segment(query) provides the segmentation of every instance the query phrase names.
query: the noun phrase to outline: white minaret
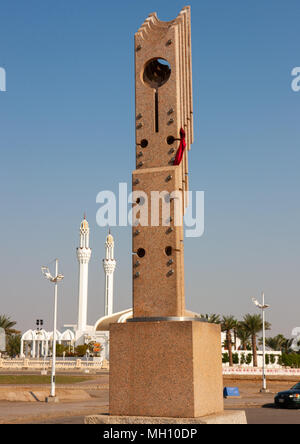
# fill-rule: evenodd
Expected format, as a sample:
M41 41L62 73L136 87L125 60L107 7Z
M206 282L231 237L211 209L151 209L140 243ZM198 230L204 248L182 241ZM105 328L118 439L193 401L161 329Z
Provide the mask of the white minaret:
M114 239L110 232L109 233L106 240L105 247L106 252L105 259L103 259L103 266L105 274L105 316L109 316L113 314L113 277L116 265L116 262L114 258Z
M80 246L77 250L77 256L79 264L79 282L78 305L78 319L77 330L83 333L86 329L87 323L87 310L88 288L88 265L90 260L91 254L91 250L89 247L89 225L84 215L84 219L81 223L80 230Z

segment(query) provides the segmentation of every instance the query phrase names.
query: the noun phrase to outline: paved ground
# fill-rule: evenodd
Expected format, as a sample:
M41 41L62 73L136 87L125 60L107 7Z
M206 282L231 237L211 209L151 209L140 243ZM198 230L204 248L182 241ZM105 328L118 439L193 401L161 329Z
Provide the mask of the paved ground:
M106 371L98 375L93 375L93 378L73 385L56 385L57 389L65 387L74 390L84 390L91 396L91 400L83 401L61 402L54 404L48 404L44 402L18 402L0 401L0 424L11 423L25 423L29 424L34 423L68 423L68 418L72 416L72 423L76 425L77 418L81 418L79 421L83 422L83 417L90 414L99 413L99 409L105 413L108 411L108 375ZM0 390L15 390L30 389L31 391L38 390L46 387L50 389L49 385L14 386L8 386L0 385Z
M63 402L56 404L47 404L43 402L14 402L0 401L0 424L11 423L42 424L83 424L84 416L91 414L107 413L108 409L108 375L105 373L96 376L91 380L76 384L71 388L85 389L92 397L90 401ZM298 381L279 377L267 382L271 393L263 395L259 393L261 382L259 378L244 379L238 378L233 379L227 378L224 379L224 386L238 386L241 394L241 398L225 400L225 409L240 409L245 410L249 424L300 424L300 410L279 410L275 409L273 404L274 394L282 390L289 388Z
M224 386L235 386L239 387L241 398L235 399L228 399L224 401L225 407L227 409L241 409L246 411L246 413L248 424L300 424L300 410L287 410L283 409L277 410L274 405L274 397L276 393L290 388L300 380L286 377L277 377L269 378L268 383L268 388L271 393L263 394L260 393L261 383L261 378L257 377L253 378L236 378L234 379L227 377L224 380Z
M44 421L34 422L29 423L31 424L73 424L71 425L76 424L74 425L84 424L84 416L76 416L72 417L67 417L56 419L56 418Z
M91 401L84 401L73 403L67 402L55 404L48 404L43 402L31 403L8 402L4 401L0 402L0 424L18 424L47 423L49 420L53 423L60 423L62 417L62 421L66 421L68 417L83 417L87 415L99 413L99 410L107 413L107 400L103 401L95 398Z
M249 409L245 409L248 423L249 425L253 425L260 424L264 425L271 424L269 425L278 424L283 424L287 425L292 424L300 424L300 410L295 411L287 410L275 410L272 408L267 409L257 408L251 408ZM84 416L77 416L73 417L68 417L52 419L44 421L31 422L31 424L84 424Z

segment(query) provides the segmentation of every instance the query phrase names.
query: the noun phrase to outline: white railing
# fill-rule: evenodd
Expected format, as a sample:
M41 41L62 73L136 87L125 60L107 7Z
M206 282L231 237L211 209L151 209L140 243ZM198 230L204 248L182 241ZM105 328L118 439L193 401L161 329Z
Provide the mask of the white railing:
M257 375L262 376L262 368L246 367L242 367L236 366L232 367L224 366L223 364L223 375ZM265 371L267 376L272 376L270 375L277 376L277 375L284 376L299 376L300 379L300 369L296 369L281 367L279 368L267 368Z
M45 359L6 359L0 358L0 369L39 369L41 370L46 369L50 369L52 365L52 359L43 360ZM94 369L96 370L101 369L108 369L108 361L104 360L91 360L77 359L75 360L56 360L56 369Z

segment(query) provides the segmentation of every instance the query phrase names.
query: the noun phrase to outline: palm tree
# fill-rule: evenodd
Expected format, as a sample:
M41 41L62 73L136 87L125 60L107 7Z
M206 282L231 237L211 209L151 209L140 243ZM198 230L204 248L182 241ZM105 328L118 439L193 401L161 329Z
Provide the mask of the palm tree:
M221 324L221 319L219 315L215 314L204 314L206 315L201 314L200 317L201 318L205 319L209 322L207 323Z
M246 314L248 315L245 315L242 322L241 323L243 327L248 333L251 338L252 345L253 359L253 363L254 367L258 367L257 360L257 335L262 331L263 327L263 323L262 318L261 316L256 314L254 315ZM266 322L265 326L267 330L270 329L270 324Z
M233 317L235 316L223 316L221 323L221 328L223 332L226 332L226 342L228 350L229 358L229 364L232 368L233 365L232 346L232 330L236 328L237 322L237 320Z
M9 316L8 318L6 315L0 315L0 328L2 328L4 329L6 334L8 335L13 334L20 333L20 332L12 328L13 327L16 325L16 322L11 320Z
M241 348L243 351L247 351L248 348L250 343L250 337L251 337L249 333L244 327L242 323L238 323L237 327L236 332L238 338L241 342Z
M294 341L293 339L285 339L281 346L281 350L283 353L290 354L288 353L293 352L295 351L291 348ZM299 341L298 343L298 347L300 345Z
M17 356L20 352L21 340L21 335L19 334L12 334L14 335L9 335L7 342L7 352L9 356L13 358L13 357Z
M281 334L274 337L266 338L266 346L275 351L281 351L284 347L288 340L282 335ZM262 343L262 339L261 338L260 343Z

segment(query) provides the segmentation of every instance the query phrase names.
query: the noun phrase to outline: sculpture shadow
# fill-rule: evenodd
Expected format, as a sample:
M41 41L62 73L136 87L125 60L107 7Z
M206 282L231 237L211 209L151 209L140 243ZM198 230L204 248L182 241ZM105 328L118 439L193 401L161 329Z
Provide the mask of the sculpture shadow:
M38 399L36 395L31 391L29 392L31 396L36 400L34 401L41 402L40 399Z

